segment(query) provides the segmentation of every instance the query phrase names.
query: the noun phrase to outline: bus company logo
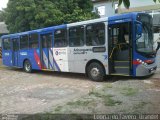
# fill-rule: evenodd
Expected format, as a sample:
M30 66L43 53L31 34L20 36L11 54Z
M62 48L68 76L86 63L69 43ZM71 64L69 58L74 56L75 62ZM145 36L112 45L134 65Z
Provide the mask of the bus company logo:
M91 49L74 49L73 54L88 54L86 53L93 50Z
M107 60L108 59L108 55L104 55L103 54L104 60Z
M20 55L25 56L27 55L27 52L21 52Z
M57 56L60 55L66 55L66 51L56 51L55 53Z
M57 56L59 54L57 50L55 53Z

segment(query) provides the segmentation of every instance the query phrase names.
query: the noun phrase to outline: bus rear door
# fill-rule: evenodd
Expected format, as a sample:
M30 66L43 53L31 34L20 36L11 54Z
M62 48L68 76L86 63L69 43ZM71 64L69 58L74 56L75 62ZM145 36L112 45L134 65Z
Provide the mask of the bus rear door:
M54 70L53 57L53 49L52 45L53 46L52 42L53 34L52 32L48 32L46 33L41 33L40 36L40 44L41 42L40 49L41 57L42 69L47 69Z
M12 38L11 42L12 40L12 65L16 67L20 66L19 65L18 63L19 63L18 59L19 61L19 38Z

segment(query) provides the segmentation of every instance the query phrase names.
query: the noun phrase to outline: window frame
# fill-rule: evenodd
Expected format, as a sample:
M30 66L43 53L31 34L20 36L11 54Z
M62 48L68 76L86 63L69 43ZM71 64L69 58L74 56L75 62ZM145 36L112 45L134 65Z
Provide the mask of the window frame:
M35 33L30 33L29 36L29 49L35 49L39 48L39 35L36 31ZM32 39L32 35L37 35L37 38L36 43L37 41L36 47L31 47L35 42L36 41ZM32 41L32 42L31 43L31 41Z
M11 38L12 42L12 50L15 51L19 51L20 49L20 44L19 38ZM18 41L18 46L19 48L16 48L15 50L14 46L15 48L14 43L14 39L17 43ZM17 47L17 46L16 45L16 47Z
M3 50L7 50L5 51L10 50L12 49L11 45L11 41L10 37L6 37L8 38L3 38L2 41L3 46L2 44L3 48L2 46ZM5 40L9 40L10 45L9 48L6 49L4 42L5 44Z
M51 32L47 32L49 33L44 33L40 35L41 43L41 47L44 48L52 48L53 46L53 33ZM51 42L50 40L51 44L49 44L49 41L44 40L42 36L48 36L49 35ZM45 41L45 45L44 47L44 43Z
M85 35L86 37L85 33L86 34L85 30L86 32L85 27L87 27L83 25L79 25L77 26L73 26L68 29L68 46L71 47L83 47L85 44L86 40ZM79 27L83 27L83 45L77 46L70 46L70 29L75 28L81 28ZM76 36L76 38L77 38L77 37Z
M94 22L96 23L91 23L86 25L85 28L85 42L86 46L90 47L91 46L97 47L98 46L104 46L106 43L106 34L107 30L106 32L106 26L105 22ZM100 23L104 25L104 44L102 45L87 45L87 27L91 25L100 24Z
M29 34L23 34L25 35L20 35L20 50L30 49L29 48ZM24 46L22 49L21 45L22 46L21 42L22 44L21 40L23 39L21 38L25 36L27 36L28 40L27 38L27 45L24 49ZM23 41L23 43L24 43L24 42Z
M62 28L60 29L56 29L54 32L54 40L53 44L54 42L53 47L55 48L59 48L68 47L68 42L69 44L68 37L69 37L68 34L68 29L66 28ZM64 46L55 46L55 40L56 42L55 37L55 33L59 30L65 30L65 37L66 45Z

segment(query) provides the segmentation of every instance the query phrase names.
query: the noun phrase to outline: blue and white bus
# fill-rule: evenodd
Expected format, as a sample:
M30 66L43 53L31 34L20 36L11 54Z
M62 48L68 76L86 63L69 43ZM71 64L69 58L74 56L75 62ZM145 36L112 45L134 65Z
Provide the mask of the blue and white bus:
M102 81L106 75L138 76L147 76L153 74L156 70L157 66L155 61L156 53L153 46L152 17L145 13L127 13L106 18L102 18L80 22L50 27L36 30L13 34L7 35L2 36L3 50L3 65L11 67L23 68L27 72L32 72L32 70L44 70L64 72L81 73L86 73L89 78L95 81Z

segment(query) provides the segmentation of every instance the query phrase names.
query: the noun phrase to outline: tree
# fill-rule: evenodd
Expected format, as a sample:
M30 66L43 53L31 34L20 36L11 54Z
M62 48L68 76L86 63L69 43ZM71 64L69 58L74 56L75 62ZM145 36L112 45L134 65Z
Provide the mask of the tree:
M4 20L4 12L2 11L0 11L0 22L3 22Z
M119 6L123 3L126 9L127 7L127 10L130 6L130 0L118 0L118 1L118 6ZM160 2L160 0L152 0L156 3L157 2ZM117 1L117 0L112 0L113 2L116 1Z
M46 27L51 26L57 25L65 23L69 23L79 21L96 18L99 16L91 12L93 8L92 1L90 0L9 0L7 7L5 10L5 21L8 26L9 31L12 33L16 32L20 32L30 30Z

